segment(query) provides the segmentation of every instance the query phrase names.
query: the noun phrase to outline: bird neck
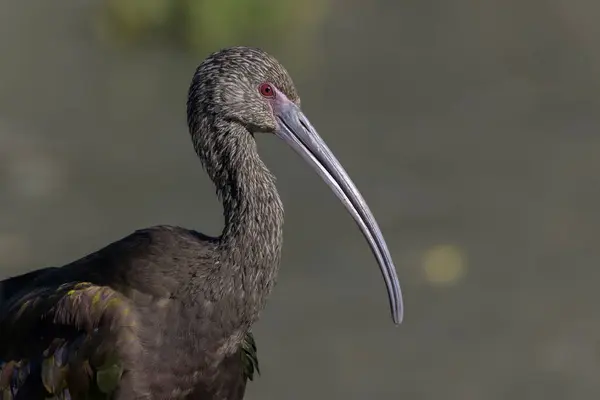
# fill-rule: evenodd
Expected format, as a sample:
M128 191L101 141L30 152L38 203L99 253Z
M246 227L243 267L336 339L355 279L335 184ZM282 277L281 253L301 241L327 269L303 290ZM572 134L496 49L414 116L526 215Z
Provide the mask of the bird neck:
M248 268L264 268L278 262L282 243L283 209L275 184L275 179L266 167L258 155L254 138L246 132L245 136L237 138L238 142L235 146L236 151L228 160L228 166L224 166L228 171L227 185L217 184L217 190L223 203L225 224L221 237L221 243L236 265L244 266Z
M282 244L283 208L275 184L275 179L259 157L254 137L242 125L225 121L207 121L205 126L213 131L206 130L206 136L197 138L196 148L210 177L216 185L217 193L223 204L225 225L219 240L219 247L224 276L234 281L233 290L242 290L244 306L247 310L246 318L254 322L262 308L275 282L279 264Z

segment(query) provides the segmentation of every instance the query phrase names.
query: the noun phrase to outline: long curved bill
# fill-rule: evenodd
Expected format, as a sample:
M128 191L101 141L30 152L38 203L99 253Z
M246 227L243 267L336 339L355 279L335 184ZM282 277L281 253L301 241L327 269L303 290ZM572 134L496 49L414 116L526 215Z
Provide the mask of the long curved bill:
M400 324L403 319L403 303L401 290L394 265L384 238L377 223L365 201L348 175L297 105L290 101L281 93L276 93L280 95L273 107L274 113L278 121L276 135L285 141L313 167L339 198L358 225L369 244L373 253L377 260L387 288L392 317L394 324Z

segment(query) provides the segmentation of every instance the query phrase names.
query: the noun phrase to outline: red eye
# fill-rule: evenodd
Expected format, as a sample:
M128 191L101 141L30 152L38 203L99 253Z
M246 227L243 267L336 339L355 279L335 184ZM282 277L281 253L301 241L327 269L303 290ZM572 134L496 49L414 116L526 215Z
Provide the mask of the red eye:
M264 83L260 85L259 90L262 96L269 98L271 98L275 97L275 91L272 86L268 83Z

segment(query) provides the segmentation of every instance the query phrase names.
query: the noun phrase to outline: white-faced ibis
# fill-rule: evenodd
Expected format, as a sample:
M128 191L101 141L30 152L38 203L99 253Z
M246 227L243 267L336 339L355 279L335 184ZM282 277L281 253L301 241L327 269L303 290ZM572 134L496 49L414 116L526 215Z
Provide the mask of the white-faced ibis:
M401 291L389 252L375 220L361 195L299 107L300 100L289 74L273 57L256 48L233 47L212 54L197 68L190 86L187 104L187 120L195 149L223 204L225 225L220 237L211 237L179 227L159 226L137 231L81 259L59 268L45 268L0 282L0 399L45 399L51 397L62 399L243 399L246 384L257 368L256 348L250 329L262 310L276 280L282 244L283 208L272 176L258 155L254 136L264 133L280 137L313 166L340 199L362 230L378 262L386 284L393 321L398 324L402 319Z

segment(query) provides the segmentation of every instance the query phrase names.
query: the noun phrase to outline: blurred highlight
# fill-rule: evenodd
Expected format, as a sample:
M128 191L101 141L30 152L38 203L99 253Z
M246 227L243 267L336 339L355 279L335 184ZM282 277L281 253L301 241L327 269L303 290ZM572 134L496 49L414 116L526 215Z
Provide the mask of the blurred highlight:
M438 245L427 250L423 257L423 268L427 281L433 285L448 286L457 284L463 277L466 273L466 262L463 253L459 247L452 245Z

